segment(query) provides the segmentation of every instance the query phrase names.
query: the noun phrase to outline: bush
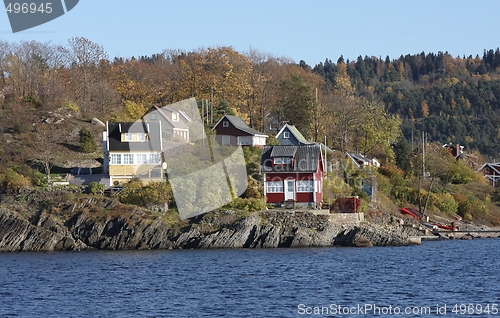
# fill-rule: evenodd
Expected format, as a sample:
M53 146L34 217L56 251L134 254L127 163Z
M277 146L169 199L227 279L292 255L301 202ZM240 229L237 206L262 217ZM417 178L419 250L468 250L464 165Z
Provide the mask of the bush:
M19 134L25 133L29 131L30 130L30 126L27 123L23 122L16 122L13 127L13 129L14 133Z
M23 102L30 103L37 107L41 106L41 102L33 95L31 94L29 94L23 97Z
M20 174L29 179L32 185L37 186L43 186L47 185L47 179L46 175L41 172L37 170L32 168L26 164L22 164L13 168L13 170Z
M92 194L96 194L103 195L104 193L105 187L104 185L97 182L91 182L89 186L89 193Z
M30 180L12 169L9 168L3 171L0 175L0 191L7 191L5 192L13 191L17 191L30 185Z
M248 199L240 198L236 198L236 199L226 206L226 207L238 210L249 212L254 212L267 209L266 208L266 204L263 199L247 198Z
M135 178L124 184L123 190L120 193L119 198L122 203L136 205L145 207L149 204L171 203L173 196L170 184L167 182L152 182L144 186L140 179Z
M470 221L473 218L477 218L485 216L489 214L489 210L485 203L476 197L471 194L456 193L454 197L458 204L458 211L457 213L465 219Z
M458 203L455 199L452 194L448 193L444 193L446 194L435 194L431 196L431 202L433 206L434 206L442 212L449 215L457 213L458 211L459 204Z
M92 153L96 151L97 147L93 137L91 133L84 128L82 128L79 133L80 141L80 151L84 153Z

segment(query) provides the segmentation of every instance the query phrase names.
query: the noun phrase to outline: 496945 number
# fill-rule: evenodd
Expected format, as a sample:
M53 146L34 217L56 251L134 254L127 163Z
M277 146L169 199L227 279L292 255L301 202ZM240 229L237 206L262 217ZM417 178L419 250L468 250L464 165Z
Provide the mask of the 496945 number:
M9 3L6 7L6 11L10 14L15 13L13 14L45 13L49 14L52 13L52 3L48 2L50 3L42 3L39 5L35 3Z

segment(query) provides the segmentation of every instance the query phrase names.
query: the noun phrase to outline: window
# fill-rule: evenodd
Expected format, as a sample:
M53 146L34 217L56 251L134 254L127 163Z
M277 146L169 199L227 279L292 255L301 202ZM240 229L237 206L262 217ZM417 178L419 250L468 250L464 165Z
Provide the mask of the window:
M227 128L228 126L229 128L229 122L227 121L223 121L223 127Z
M114 164L119 165L121 164L121 154L111 154L111 164L116 165Z
M158 154L149 154L148 160L148 164L159 164L161 160L160 155Z
M274 158L274 163L275 165L280 164L287 164L287 165L291 163L291 158L287 157L278 157Z
M153 120L157 120L157 114L155 113L151 113L150 115L150 119Z
M134 163L134 155L132 154L124 154L123 157L124 164L128 164L133 165Z
M136 156L136 160L137 164L141 165L142 164L147 164L147 155L145 154L137 154Z
M132 141L132 133L125 133L124 136L124 141Z
M137 133L137 141L144 142L146 139L145 133Z
M172 115L172 121L177 122L179 119L179 114L177 112L173 112Z
M289 139L288 138L290 137L290 133L288 132L284 132L283 134L283 138Z
M300 192L312 192L314 191L313 180L299 180L301 181L297 181L297 191Z
M283 181L268 181L267 184L267 192L270 193L277 193L281 192L281 194L284 190L283 185Z
M222 145L230 145L230 136L222 136Z

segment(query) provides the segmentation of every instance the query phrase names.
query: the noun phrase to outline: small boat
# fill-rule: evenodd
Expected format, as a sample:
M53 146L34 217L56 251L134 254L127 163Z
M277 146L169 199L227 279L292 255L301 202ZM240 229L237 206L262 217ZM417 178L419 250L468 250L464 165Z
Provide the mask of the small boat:
M436 229L439 227L433 224L425 223L423 223L421 224L427 227L432 229Z
M409 208L400 208L399 210L401 214L408 215L418 220L419 219L418 215L411 211L410 210Z
M441 224L437 223L435 224L434 225L442 229L448 230L450 231L454 231L455 229L454 227Z

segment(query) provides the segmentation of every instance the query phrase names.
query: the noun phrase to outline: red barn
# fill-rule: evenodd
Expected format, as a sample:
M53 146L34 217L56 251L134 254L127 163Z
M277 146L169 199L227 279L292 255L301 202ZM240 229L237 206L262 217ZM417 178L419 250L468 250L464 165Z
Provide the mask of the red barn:
M264 188L267 203L279 205L289 202L294 202L298 206L306 206L319 207L322 201L322 180L324 173L323 157L319 145L314 144L296 146L292 145L264 146L261 162L261 171L263 174L265 183Z

